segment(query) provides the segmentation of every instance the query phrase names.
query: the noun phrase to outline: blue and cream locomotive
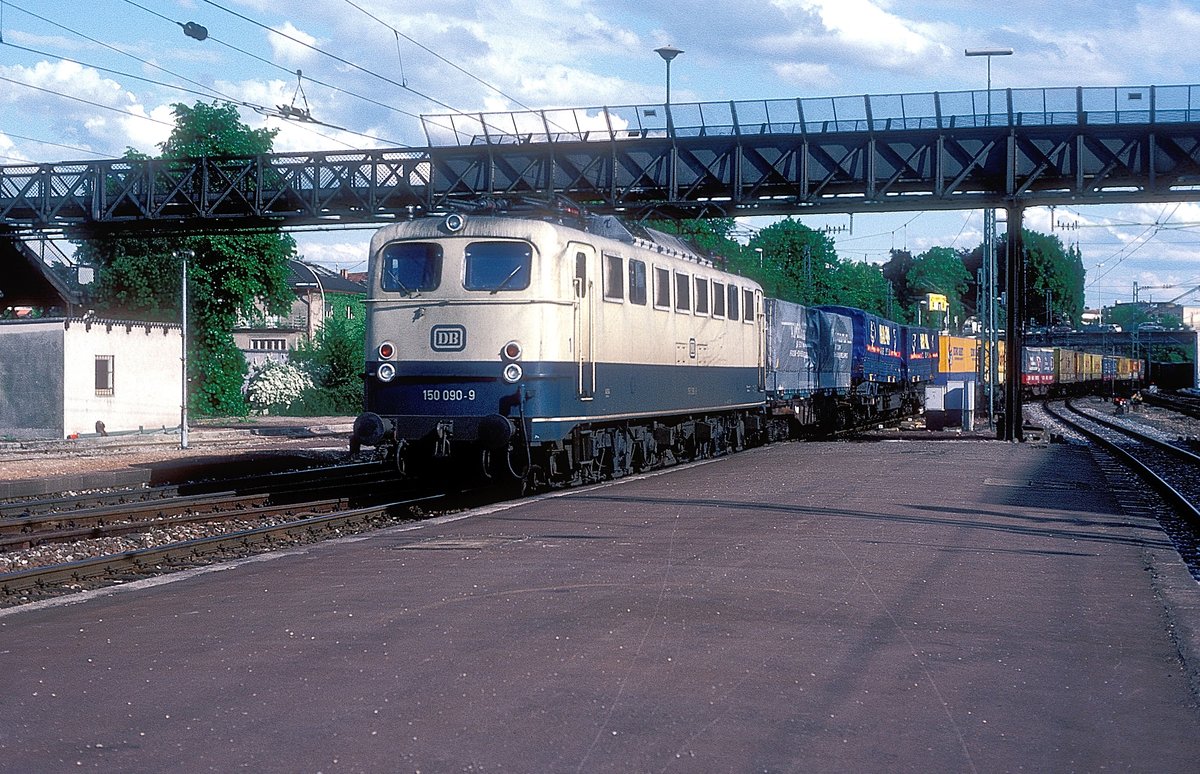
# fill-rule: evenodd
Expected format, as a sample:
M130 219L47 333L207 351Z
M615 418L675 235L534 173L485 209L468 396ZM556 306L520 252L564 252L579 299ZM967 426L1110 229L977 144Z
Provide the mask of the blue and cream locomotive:
M352 444L389 446L402 470L445 459L489 477L513 477L543 484L618 475L672 460L737 448L762 429L759 414L764 396L762 290L756 283L721 270L669 234L624 226L614 218L565 213L549 218L455 213L443 218L426 218L384 227L372 238L368 308L365 409L356 422Z

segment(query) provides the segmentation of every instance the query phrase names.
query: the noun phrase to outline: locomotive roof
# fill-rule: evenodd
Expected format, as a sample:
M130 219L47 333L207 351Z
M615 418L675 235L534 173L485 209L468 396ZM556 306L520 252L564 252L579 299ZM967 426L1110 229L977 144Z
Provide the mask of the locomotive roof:
M479 214L454 214L447 216L429 216L388 226L377 232L372 245L372 252L401 233L407 238L435 238L455 235L480 236L485 230L489 235L518 237L525 236L533 227L567 228L685 259L702 265L715 266L715 262L702 254L692 245L680 237L640 225L625 222L613 216L582 215L577 217L541 216L519 213L487 212ZM457 228L450 229L446 224L454 217L459 218ZM488 227L481 231L476 224L486 221Z

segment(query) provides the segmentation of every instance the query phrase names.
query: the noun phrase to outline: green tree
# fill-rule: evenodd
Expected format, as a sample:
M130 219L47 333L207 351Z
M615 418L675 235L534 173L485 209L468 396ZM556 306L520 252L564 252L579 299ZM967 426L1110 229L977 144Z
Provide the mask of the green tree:
M901 321L907 321L908 310L915 307L917 299L908 283L908 275L913 266L915 260L910 251L892 249L889 260L882 266L882 272L887 281L891 284L891 288L895 301L897 315L894 319L905 318Z
M96 308L108 315L145 317L160 320L178 320L182 254L189 253L189 379L192 407L197 413L213 415L240 415L247 412L241 389L246 371L245 361L231 337L240 311L260 302L272 313L285 313L292 298L287 284L287 260L295 254L295 244L291 237L273 230L250 233L193 235L176 238L113 236L88 240L79 245L80 258L98 268ZM275 130L251 129L241 122L234 105L198 103L192 107L174 104L175 128L161 147L164 158L193 159L208 156L243 156L270 153Z
M1106 313L1105 320L1106 324L1114 324L1120 327L1123 331L1130 332L1136 330L1138 325L1151 319L1144 307L1135 303L1117 303Z
M834 294L831 302L858 308L889 318L893 317L895 311L891 287L880 266L865 262L841 261L833 272Z
M935 293L945 295L949 305L948 319L942 321L948 326L956 319L961 320L964 315L964 297L967 293L971 277L964 265L962 254L952 248L942 247L933 247L917 256L908 272L907 284L916 299L917 304L927 293ZM915 312L915 306L909 310Z
M302 406L297 407L297 413L312 415L334 415L355 414L362 410L363 397L362 364L365 341L364 317L361 313L351 316L336 312L322 323L312 342L303 342L288 358L298 364L311 376L316 387L302 397ZM344 313L347 305L359 312L364 309L362 301L339 303L334 308Z
M1057 235L1048 235L1023 229L1022 238L1026 257L1025 264L1024 301L1026 318L1047 325L1063 322L1074 325L1080 322L1084 305L1084 282L1085 274L1079 249L1075 246L1066 249ZM1007 256L1006 245L1002 242L998 248L1000 257Z
M783 299L806 305L817 305L827 303L839 303L835 277L839 264L835 246L828 235L815 231L789 217L762 229L750 242L750 247L757 263L757 249L762 249L761 283L768 294Z

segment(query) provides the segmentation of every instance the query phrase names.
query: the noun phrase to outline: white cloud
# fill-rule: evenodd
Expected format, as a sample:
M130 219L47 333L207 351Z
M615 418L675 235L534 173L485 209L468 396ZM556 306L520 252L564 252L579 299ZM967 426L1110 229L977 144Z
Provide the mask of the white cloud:
M318 42L317 38L295 27L292 22L288 21L276 27L283 35L272 32L266 32L267 39L272 51L273 59L278 60L290 65L302 65L315 60L318 55L311 47L316 47Z

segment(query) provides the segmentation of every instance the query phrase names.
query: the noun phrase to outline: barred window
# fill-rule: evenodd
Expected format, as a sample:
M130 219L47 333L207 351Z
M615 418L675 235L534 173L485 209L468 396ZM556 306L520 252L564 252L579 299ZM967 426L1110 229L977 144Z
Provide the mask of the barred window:
M114 356L103 356L99 355L95 357L95 394L98 396L112 396L114 392L113 370L114 362Z

